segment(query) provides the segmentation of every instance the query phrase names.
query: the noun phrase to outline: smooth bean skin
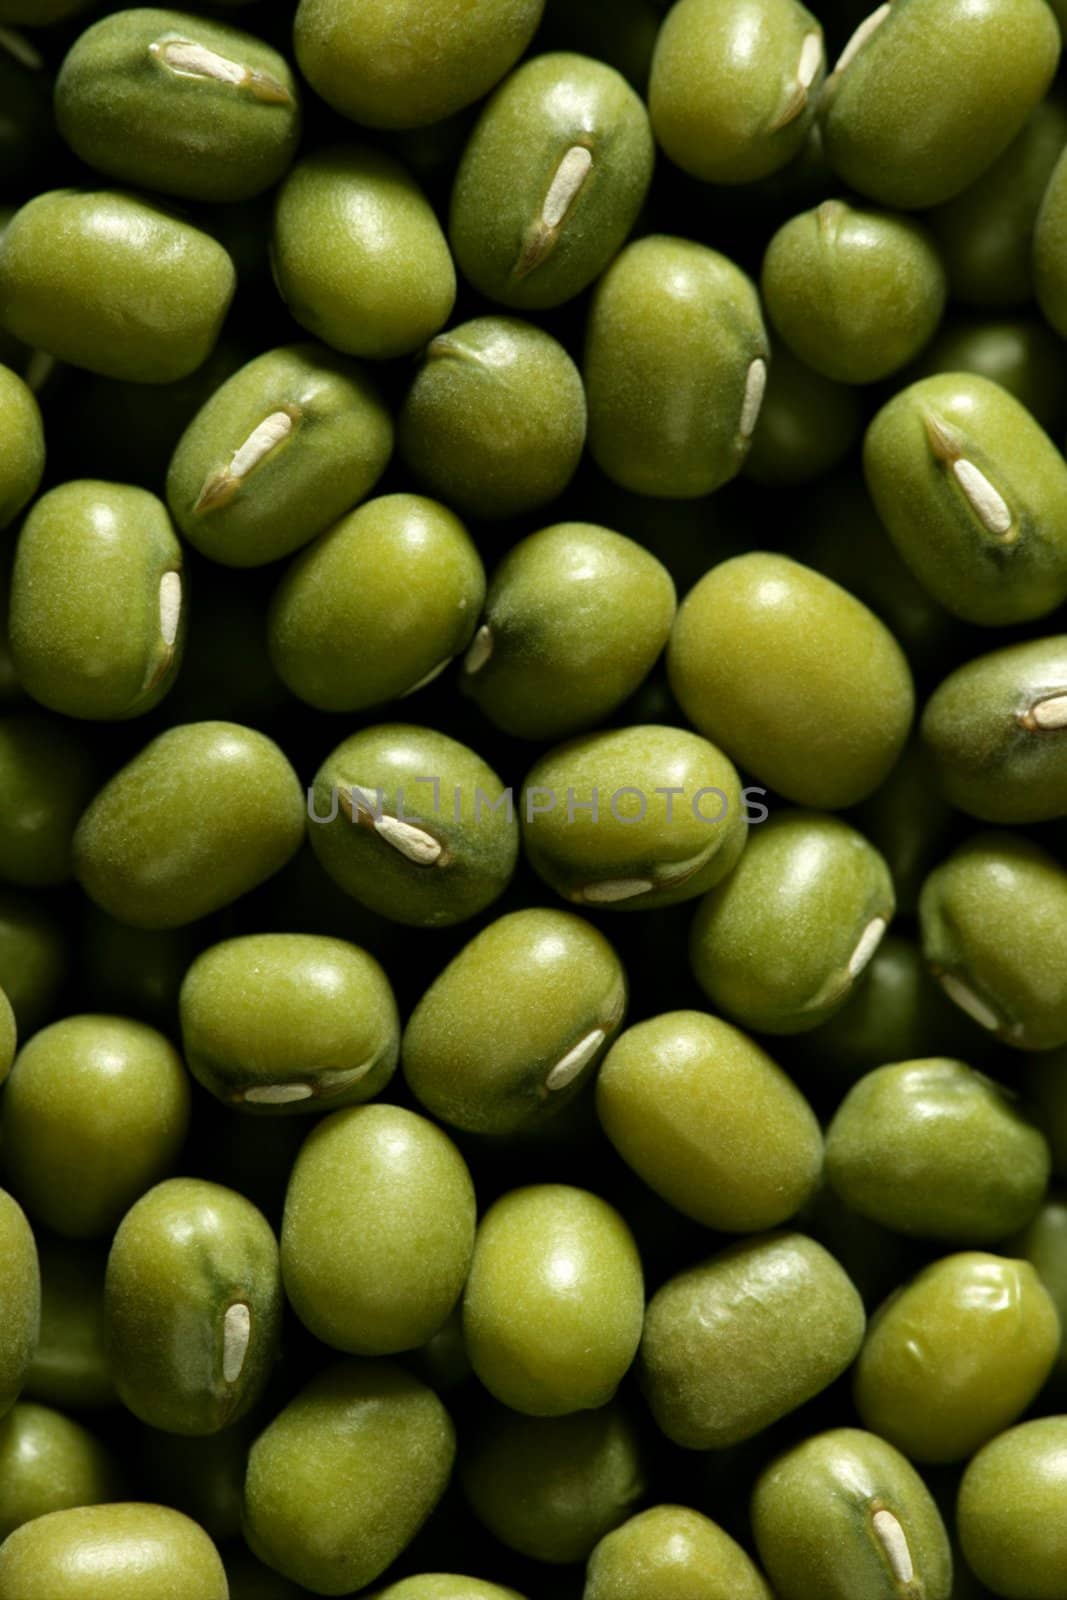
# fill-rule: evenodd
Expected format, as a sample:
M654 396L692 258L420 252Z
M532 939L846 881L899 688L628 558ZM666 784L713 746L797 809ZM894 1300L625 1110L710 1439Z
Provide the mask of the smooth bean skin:
M464 663L461 686L498 729L521 738L560 739L601 722L638 688L666 644L675 611L675 588L667 569L637 542L592 524L568 522L542 529L516 544L493 573L481 623Z
M263 933L222 941L196 957L183 979L180 1000L183 1054L191 1072L218 1100L257 1115L315 1114L375 1097L390 1079L399 1055L400 1023L390 982L378 962L364 950L345 941L320 935Z
M555 1418L525 1417L498 1407L459 1462L463 1490L474 1514L495 1537L510 1548L548 1565L564 1565L585 1561L601 1538L625 1521L646 1491L645 1467L635 1429L624 1410L616 1402L598 1409Z
M25 695L17 679L9 645L7 621L9 605L11 568L13 564L14 548L10 543L0 556L0 708L6 711L19 708L25 700Z
M660 1600L667 1594L679 1600L772 1600L766 1583L744 1550L718 1525L694 1510L674 1505L659 1505L638 1514L601 1540L590 1556L582 1600Z
M0 1189L0 1416L9 1413L25 1384L39 1335L41 1290L38 1253L30 1224L18 1203L4 1190ZM5 1120L5 1153L10 1134Z
M927 878L920 899L919 911L925 960L952 1000L1005 1044L1023 1051L1050 1050L1067 1043L1067 972L1062 961L1063 930L1067 923L1067 873L1052 855L1022 835L1000 830L978 834L962 845Z
M71 842L77 822L96 787L99 775L96 760L82 738L56 719L31 713L0 717L0 880L31 887L44 887L63 883L72 875ZM5 1054L0 1046L0 1062Z
M1067 385L1061 360L1061 341L1050 338L1047 322L1033 315L1004 319L947 319L912 371L914 378L957 372L974 374L996 383L1020 402L1049 434L1057 435L1067 419Z
M1067 335L1067 159L1061 154L1045 189L1033 232L1033 281L1035 294L1044 318L1058 334Z
M288 1183L282 1232L282 1270L287 1296L302 1322L326 1344L352 1354L381 1356L420 1347L438 1332L459 1299L470 1266L475 1236L475 1195L468 1167L449 1137L427 1119L397 1106L375 1105L340 1110L316 1126L300 1150Z
M372 1600L523 1600L515 1591L476 1579L447 1574L426 1574L402 1580L376 1593Z
M39 1230L38 1250L41 1280L40 1332L25 1384L24 1395L66 1412L114 1405L117 1398L108 1354L104 1300L106 1249L58 1238Z
M137 487L81 479L61 485L40 498L26 519L17 544L10 597L9 640L16 671L23 686L38 702L65 715L93 720L118 720L146 713L164 697L178 673L184 650L187 606L182 551L164 505L157 497Z
M315 92L337 111L359 123L378 128L415 128L435 123L482 97L506 74L526 49L541 17L544 0L475 0L474 4L457 4L457 0L396 0L301 0L293 27L297 61Z
M922 713L921 734L943 793L956 808L981 821L1014 825L1046 821L1067 814L1067 634L1011 646L979 657L958 668L938 686Z
M0 531L10 525L37 491L44 471L46 450L42 418L36 397L20 376L5 365L0 365L0 424L3 430L4 448L0 460Z
M762 264L761 289L768 317L794 354L826 378L853 385L876 382L899 370L917 355L934 334L945 307L947 292L946 274L928 230L911 219L831 200L786 222L771 239Z
M841 1428L809 1438L772 1462L757 1482L750 1511L759 1556L779 1600L910 1600L919 1593L927 1600L947 1600L954 1594L951 1547L941 1516L926 1486L905 1457L882 1438L858 1429Z
M415 352L444 325L457 294L455 273L447 243L427 200L404 167L391 156L366 146L334 146L300 159L283 183L276 198L271 258L276 285L294 318L317 338L347 354L381 360Z
M1031 1403L1051 1372L1060 1344L1060 1323L1055 1305L1030 1263L976 1252L947 1257L928 1266L873 1317L853 1374L853 1395L862 1423L918 1462L950 1462L966 1459L989 1440L1011 1425Z
M368 502L323 533L287 569L272 599L269 621L270 657L282 681L303 701L324 711L360 711L409 695L437 676L470 643L485 596L485 575L480 556L464 526L444 505L417 495L395 493Z
M657 234L627 246L602 276L593 295L587 326L583 371L589 407L589 449L600 468L613 482L635 493L663 498L690 498L710 493L737 475L742 466L756 425L766 379L769 348L756 289L750 279L726 257L700 244Z
M35 1220L71 1239L88 1239L108 1235L131 1204L172 1167L184 1142L190 1111L190 1083L180 1057L163 1035L141 1023L119 1017L85 1015L67 1017L36 1033L21 1049L4 1090L4 1156L7 1181Z
M18 1034L16 1018L10 1001L2 988L0 988L0 1086L5 1081L15 1058Z
M15 1405L0 1422L0 1542L7 1538L18 1526L51 1512L112 1501L118 1497L120 1476L112 1455L89 1431L57 1411L24 1401Z
M548 309L571 299L594 281L621 247L637 219L651 181L655 149L644 102L612 67L577 54L551 53L528 60L501 85L483 111L459 162L450 203L449 237L459 270L480 293L515 310Z
M1067 1325L1067 1211L1062 1190L1054 1189L1025 1228L1002 1246L1005 1253L1032 1266L1056 1308L1061 1329ZM1064 1392L1067 1375L1067 1350L1062 1337L1049 1385L1049 1391L1059 1403Z
M550 749L529 771L523 787L523 844L531 865L550 887L574 904L601 908L646 910L694 899L729 874L746 846L747 821L738 774L730 761L713 744L683 729L641 725L589 734Z
M911 726L915 695L908 665L894 637L865 605L818 572L779 554L754 552L722 562L697 583L680 605L668 649L667 666L672 689L687 718L741 767L796 804L834 810L858 803L880 786L898 759Z
M1037 104L1017 137L993 165L954 200L932 212L929 221L948 275L952 300L963 305L1002 310L1024 307L1034 294L1032 261L1035 224L1050 180L1067 140L1067 110L1052 97Z
M799 1233L781 1233L739 1243L670 1279L654 1296L647 1309L640 1356L644 1392L658 1426L672 1442L690 1450L722 1450L747 1440L816 1395L848 1368L864 1340L865 1314L860 1296L840 1265L817 1242Z
M430 1115L465 1132L502 1136L532 1132L548 1123L587 1083L622 1022L627 1000L627 976L610 942L587 921L558 909L525 909L496 919L465 946L422 995L406 1026L402 1043L403 1073L410 1089Z
M178 441L167 474L167 501L177 526L193 546L210 559L234 567L258 566L291 554L323 531L370 492L391 456L393 424L373 381L359 366L323 346L311 342L272 349L243 366L207 398Z
M84 163L107 176L141 188L195 200L235 203L250 198L275 184L292 164L300 134L299 90L287 60L259 38L222 23L191 17L183 11L129 8L105 18L80 35L64 59L55 84L55 107L59 132Z
M1067 1480L1067 1418L1052 1416L1022 1423L989 1442L969 1463L961 1481L957 1505L957 1528L964 1556L976 1576L991 1592L1008 1600L1057 1600L1067 1582L1067 1532L1059 1512Z
M828 1179L848 1207L899 1233L966 1244L981 1244L1002 1239L1023 1226L1036 1212L1048 1181L1052 1159L1043 1133L1018 1111L1001 1086L957 1060L927 1058L880 1067L859 1079L840 1105L827 1131L826 1168Z
M747 184L778 171L796 156L810 132L826 66L821 27L813 15L796 0L683 0L669 11L657 37L649 84L649 106L657 141L672 160L697 179L717 184Z
M923 379L898 392L874 418L865 436L863 458L866 479L878 513L902 557L932 596L954 616L989 627L1043 618L1067 597L1067 465L1047 435L1018 401L994 383L972 374L945 374Z
M1061 42L1055 20L1043 0L1000 0L976 8L966 0L895 0L890 12L873 11L827 81L819 111L828 161L841 181L886 206L916 210L952 199L982 175L1011 142L1049 86L1057 64Z
M64 361L108 377L150 384L173 383L193 373L211 354L237 285L232 259L217 242L164 207L119 191L56 190L36 196L20 209L0 237L0 325L17 338Z
M514 871L518 852L518 828L499 778L474 751L431 729L396 723L382 724L353 735L331 753L316 774L309 803L310 842L321 864L339 886L369 909L404 925L442 927L465 919L484 909L503 892Z
M75 875L90 899L121 922L150 929L176 928L229 904L276 873L295 853L304 836L305 807L298 779L278 746L257 731L224 721L185 724L157 736L104 786L84 813L74 836Z
M695 1011L677 1011L655 1017L628 1029L613 1043L596 1078L596 1107L601 1126L619 1154L653 1190L676 1209L705 1226L725 1232L755 1232L781 1225L813 1195L822 1168L822 1138L814 1114L793 1082L751 1039L719 1018Z
M578 370L561 344L540 328L516 318L480 317L446 331L430 343L398 418L398 440L405 463L445 504L474 517L500 519L536 509L561 495L576 470L585 443L587 420L586 397Z
M245 1484L245 1536L254 1554L285 1576L321 1595L343 1595L372 1583L410 1543L442 1495L450 1476L455 1450L454 1428L434 1393L390 1361L347 1360L328 1367L301 1390L252 1445Z
M94 1600L103 1592L112 1600L229 1600L223 1564L213 1543L198 1525L177 1511L157 1505L122 1502L54 1511L18 1528L0 1549L0 1597L4 1600Z
M715 1007L750 1029L779 1034L803 1033L819 1025L845 1002L878 946L894 912L893 886L886 862L861 834L834 816L783 809L754 831L735 870L703 899L692 924L689 959L695 977Z
M636 1244L624 1218L595 1193L562 1184L542 1184L511 1191L493 1205L480 1223L463 1300L463 1337L474 1372L496 1399L516 1411L541 1418L606 1406L637 1354L644 1314L643 1272Z
M107 1265L105 1299L110 1359L120 1400L142 1421L169 1432L199 1436L230 1426L259 1400L277 1358L281 1331L282 1293L277 1241L258 1209L236 1191L196 1179L174 1178L157 1185L131 1206L114 1236Z

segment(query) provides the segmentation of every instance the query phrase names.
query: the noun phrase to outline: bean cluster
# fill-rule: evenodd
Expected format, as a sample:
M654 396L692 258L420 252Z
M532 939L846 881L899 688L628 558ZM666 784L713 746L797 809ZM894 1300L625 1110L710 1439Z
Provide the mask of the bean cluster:
M859 1600L1067 1600L1067 1078L1067 108L1058 74L1066 0L737 0L231 0L168 11L93 0L0 1L0 1600Z

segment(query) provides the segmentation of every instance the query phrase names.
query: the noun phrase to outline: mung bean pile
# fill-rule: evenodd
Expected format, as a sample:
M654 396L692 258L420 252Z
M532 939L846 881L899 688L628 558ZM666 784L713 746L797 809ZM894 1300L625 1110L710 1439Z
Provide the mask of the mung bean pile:
M1067 565L1067 104L1060 67L1062 0L709 0L228 0L167 11L92 0L0 0L0 1600L1047 1600L1067 1600Z

